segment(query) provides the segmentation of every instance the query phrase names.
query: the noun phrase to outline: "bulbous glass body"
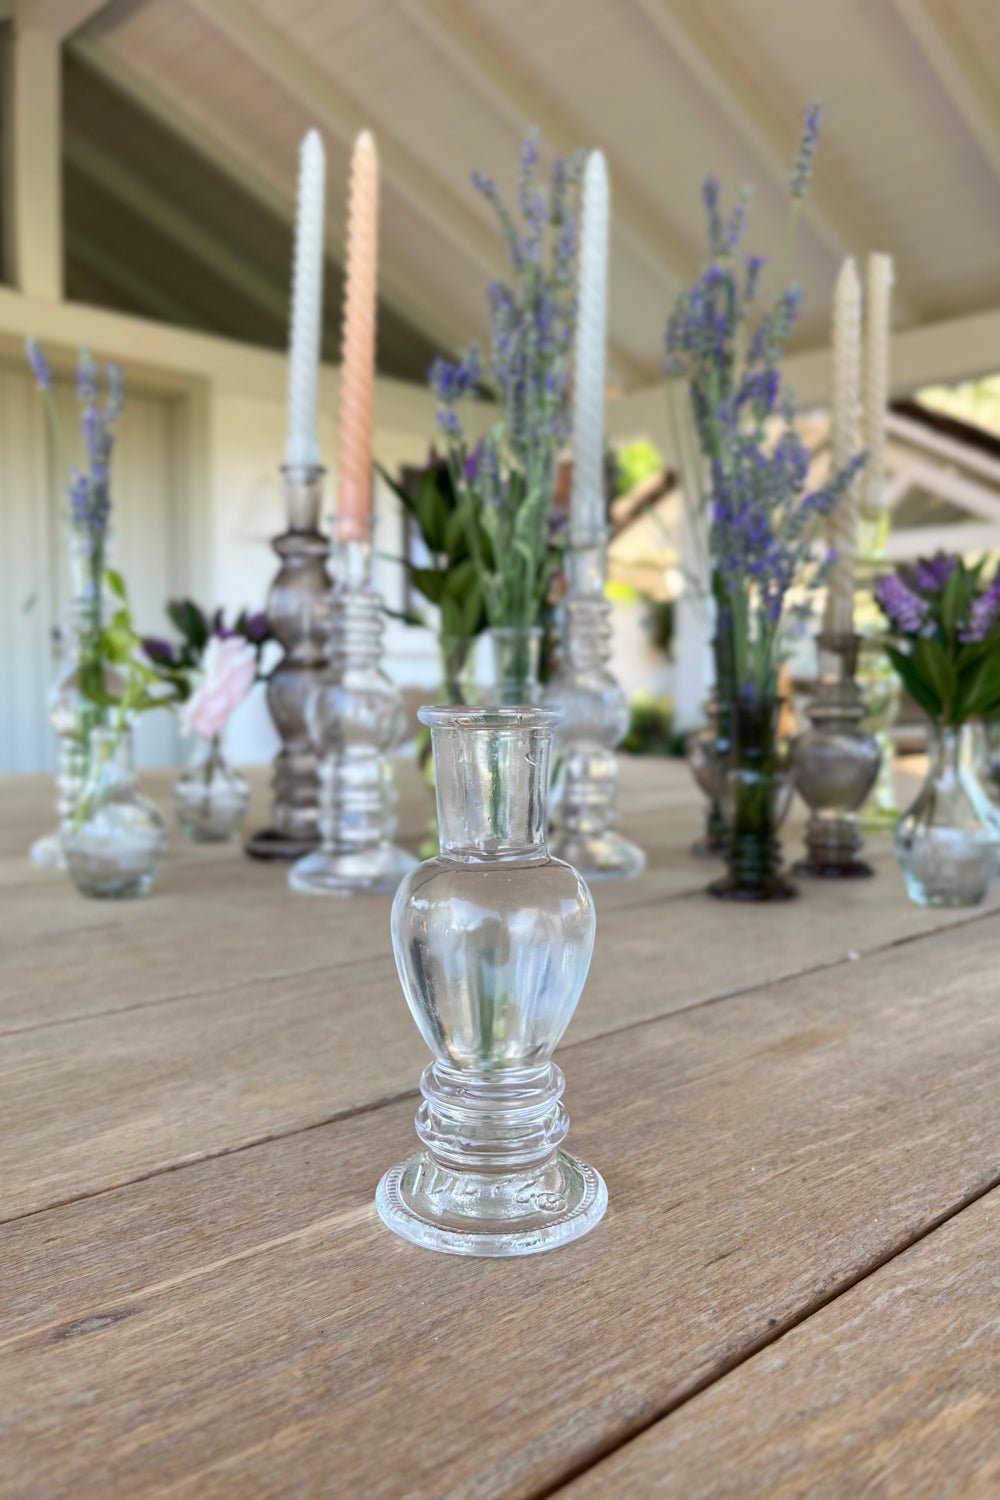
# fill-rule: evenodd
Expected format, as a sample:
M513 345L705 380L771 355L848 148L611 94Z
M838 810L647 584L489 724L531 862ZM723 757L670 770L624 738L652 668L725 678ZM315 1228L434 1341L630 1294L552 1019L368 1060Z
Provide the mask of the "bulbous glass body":
M554 714L525 708L471 710L461 707L420 710L433 736L441 853L405 877L396 894L391 925L394 955L409 1009L434 1058L421 1080L424 1101L416 1121L423 1150L382 1179L376 1203L389 1227L417 1243L458 1254L523 1255L565 1243L590 1229L604 1213L607 1193L598 1175L558 1149L569 1125L561 1101L563 1077L550 1059L575 1010L590 964L596 920L589 888L573 868L549 855L545 844L548 774Z
M150 889L166 847L166 823L156 805L138 791L132 766L130 733L101 727L91 734L88 775L73 811L62 822L60 833L67 869L81 894L97 898L123 899L143 895Z
M929 746L930 768L916 799L898 822L894 842L906 889L911 900L920 906L975 906L985 899L1000 872L1000 816L990 802L976 776L973 726L934 728Z
M249 785L243 774L230 766L224 754L220 735L208 740L201 740L188 767L181 773L174 785L172 795L178 823L183 833L194 842L226 842L237 836L245 821L250 795Z

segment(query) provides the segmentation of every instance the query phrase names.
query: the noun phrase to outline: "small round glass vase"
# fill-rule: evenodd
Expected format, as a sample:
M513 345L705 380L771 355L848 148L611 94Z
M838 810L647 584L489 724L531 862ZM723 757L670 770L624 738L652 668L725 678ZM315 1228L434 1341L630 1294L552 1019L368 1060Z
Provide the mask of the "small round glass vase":
M933 907L967 907L982 904L1000 872L1000 814L992 805L976 774L975 725L933 728L929 739L929 772L916 798L897 824L894 843L908 897L917 905Z
M85 896L106 899L125 899L146 894L153 882L166 847L166 822L154 803L139 792L133 770L131 732L102 727L91 732L87 777L74 811L61 823L60 834L67 869L78 890Z
M182 832L194 842L221 843L237 837L245 821L249 804L250 790L246 778L230 766L224 754L220 734L208 738L200 737L191 761L175 782L172 794L177 821Z
M547 797L554 714L541 708L422 708L419 718L432 729L442 853L406 876L395 897L390 928L398 973L412 1015L434 1059L423 1072L416 1129L421 1148L409 1160L385 1173L375 1203L384 1222L399 1235L423 1247L455 1254L500 1257L527 1255L558 1247L588 1232L604 1215L608 1194L599 1174L561 1149L569 1124L562 1100L564 1077L550 1059L574 1012L590 965L595 929L594 906L587 885L571 866L547 854Z

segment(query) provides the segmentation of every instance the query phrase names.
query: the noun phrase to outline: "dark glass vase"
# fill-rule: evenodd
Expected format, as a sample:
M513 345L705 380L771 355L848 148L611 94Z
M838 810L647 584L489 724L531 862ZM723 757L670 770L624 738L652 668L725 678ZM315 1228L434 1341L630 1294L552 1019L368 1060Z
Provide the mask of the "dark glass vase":
M728 821L727 874L708 886L710 893L721 899L756 902L791 899L798 893L781 872L781 851L777 830L787 803L788 773L781 761L778 743L778 721L781 703L777 695L760 698L741 694L731 699L732 711L733 752L727 779L727 796L723 811Z

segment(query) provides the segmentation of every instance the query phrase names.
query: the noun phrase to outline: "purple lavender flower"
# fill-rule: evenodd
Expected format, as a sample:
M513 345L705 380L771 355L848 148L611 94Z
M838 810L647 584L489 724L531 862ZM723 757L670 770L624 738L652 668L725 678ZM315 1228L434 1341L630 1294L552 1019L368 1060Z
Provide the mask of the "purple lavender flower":
M911 589L898 574L888 574L879 579L875 588L875 597L890 623L903 635L918 637L924 633L930 621L930 608L927 602Z
M917 586L926 593L936 594L942 591L958 565L957 557L938 552L932 559L919 559L915 568L914 575Z
M30 367L40 390L47 392L52 390L53 382L52 369L37 340L33 337L28 337L25 342L25 346Z
M795 200L800 200L805 197L809 186L823 112L821 104L814 103L807 110L804 129L794 163L789 185L790 196Z

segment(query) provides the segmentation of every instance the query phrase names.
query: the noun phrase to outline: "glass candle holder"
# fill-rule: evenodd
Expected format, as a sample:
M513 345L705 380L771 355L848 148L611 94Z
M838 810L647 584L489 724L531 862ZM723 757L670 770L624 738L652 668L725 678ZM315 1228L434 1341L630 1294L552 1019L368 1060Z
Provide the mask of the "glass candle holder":
M269 592L267 607L269 624L284 653L266 682L268 708L283 745L274 762L272 815L269 827L252 834L245 847L250 856L265 859L296 859L316 845L319 837L319 792L318 761L307 721L307 707L326 665L330 579L326 566L330 540L318 529L324 469L318 465L296 465L283 468L288 529L271 543L282 563Z
M628 708L623 692L607 666L611 653L611 607L604 596L605 544L571 545L567 552L568 593L561 607L561 666L544 694L544 703L562 716L556 736L562 754L552 848L557 857L566 859L588 879L631 878L640 875L647 864L642 850L616 832L618 775L616 748L628 731Z
M605 1213L608 1193L599 1174L561 1149L569 1124L562 1102L564 1075L550 1059L576 1008L590 966L596 918L589 890L575 869L547 854L547 797L554 714L541 708L421 708L420 719L432 729L441 853L405 877L395 897L390 928L398 973L411 1013L434 1058L423 1074L416 1128L421 1147L409 1160L385 1173L376 1195L377 1212L393 1231L423 1247L461 1255L518 1256L552 1249L589 1232Z
M805 838L808 857L795 866L794 874L839 879L870 877L873 868L859 856L863 841L858 813L877 781L882 754L876 737L863 727L867 711L854 677L859 641L853 636L820 638L821 677L808 711L811 727L797 737L791 750L796 789L811 810Z
M292 889L311 894L341 894L394 891L402 877L417 864L415 857L392 842L396 829L396 796L389 755L403 735L404 717L401 695L381 667L383 624L382 601L371 585L371 548L367 542L351 541L338 547L336 558L338 576L331 599L328 666L308 706L308 721L319 763L321 846L295 863L288 874Z

